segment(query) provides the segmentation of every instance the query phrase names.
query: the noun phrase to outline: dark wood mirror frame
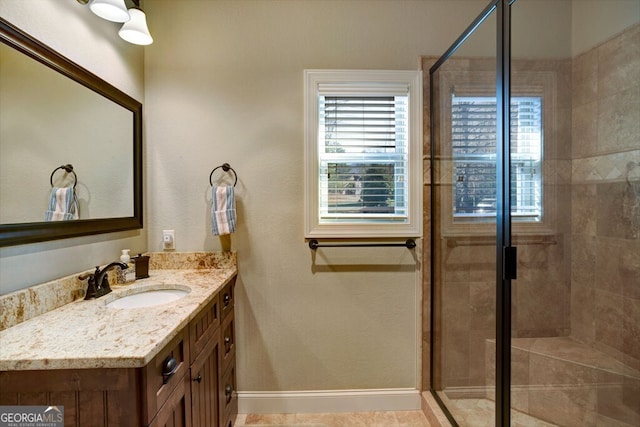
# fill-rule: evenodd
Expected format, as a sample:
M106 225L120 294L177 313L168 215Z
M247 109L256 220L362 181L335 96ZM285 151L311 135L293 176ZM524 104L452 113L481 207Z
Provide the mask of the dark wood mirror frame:
M133 113L132 131L133 135L133 216L53 222L42 222L7 224L0 224L0 246L8 246L120 231L143 228L142 159L142 104L89 71L68 59L36 39L25 33L0 17L0 41L114 102Z

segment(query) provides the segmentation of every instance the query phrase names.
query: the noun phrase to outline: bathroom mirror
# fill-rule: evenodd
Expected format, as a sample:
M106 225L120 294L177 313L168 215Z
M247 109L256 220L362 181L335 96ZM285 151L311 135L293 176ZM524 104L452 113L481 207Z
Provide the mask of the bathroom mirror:
M0 18L0 155L0 247L94 234L142 228L142 104L131 97ZM78 206L79 219L45 222L45 213L49 208L52 184L61 188L75 184ZM73 165L73 174L59 167L68 164Z

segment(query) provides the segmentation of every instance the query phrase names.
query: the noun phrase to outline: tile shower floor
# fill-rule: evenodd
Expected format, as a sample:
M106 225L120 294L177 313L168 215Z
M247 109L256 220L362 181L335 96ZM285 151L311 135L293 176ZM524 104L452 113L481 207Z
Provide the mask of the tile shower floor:
M492 427L495 425L494 402L488 399L446 399L445 403L461 427ZM518 411L511 410L511 425L515 427L556 427L557 425L546 422Z
M290 427L431 427L424 415L421 411L400 411L396 412L364 412L342 413L276 414L239 414L236 420L235 427L251 426Z

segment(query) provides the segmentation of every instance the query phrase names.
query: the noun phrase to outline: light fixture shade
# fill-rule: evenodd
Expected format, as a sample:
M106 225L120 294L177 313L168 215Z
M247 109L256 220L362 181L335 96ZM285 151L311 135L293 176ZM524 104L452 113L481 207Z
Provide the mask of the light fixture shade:
M152 43L153 39L149 32L146 21L146 16L144 12L137 8L133 8L128 10L131 19L123 24L122 28L118 31L121 38L131 43L139 45L148 45Z
M126 6L124 0L92 0L89 7L93 13L102 18L114 22L126 22L130 20L130 16Z

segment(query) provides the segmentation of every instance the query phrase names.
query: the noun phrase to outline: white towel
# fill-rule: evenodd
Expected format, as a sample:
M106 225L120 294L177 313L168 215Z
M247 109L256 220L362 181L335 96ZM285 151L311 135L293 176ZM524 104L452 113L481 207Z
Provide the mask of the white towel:
M212 229L213 235L223 235L232 233L236 231L236 215L234 193L234 186L212 186Z
M74 220L78 219L78 204L74 189L73 187L53 187L50 194L49 208L45 213L45 221L53 221Z

